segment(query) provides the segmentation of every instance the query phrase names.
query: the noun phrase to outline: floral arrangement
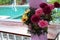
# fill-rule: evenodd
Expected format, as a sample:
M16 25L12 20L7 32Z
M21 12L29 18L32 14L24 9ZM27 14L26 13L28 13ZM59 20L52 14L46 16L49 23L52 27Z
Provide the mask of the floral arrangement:
M31 8L31 9L26 11L22 17L22 19L23 23L27 24L29 29L28 31L30 31L30 33L37 34L38 35L42 34L47 33L48 26L50 21L53 20L52 16L50 15L54 14L52 12L54 8L59 8L60 6L60 4L57 2L53 3L55 4L51 4L41 3L39 6L41 7L37 9Z

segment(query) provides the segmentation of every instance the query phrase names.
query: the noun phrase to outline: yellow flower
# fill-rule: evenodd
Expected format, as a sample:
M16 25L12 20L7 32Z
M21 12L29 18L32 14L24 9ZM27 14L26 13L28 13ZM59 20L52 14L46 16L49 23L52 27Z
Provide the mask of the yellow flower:
M29 9L25 11L25 15L26 14L31 11L30 10L30 9Z
M25 22L28 20L28 17L25 15L22 16L22 21Z
M25 22L28 20L27 13L31 11L30 10L29 8L28 11L27 9L22 17L22 21Z

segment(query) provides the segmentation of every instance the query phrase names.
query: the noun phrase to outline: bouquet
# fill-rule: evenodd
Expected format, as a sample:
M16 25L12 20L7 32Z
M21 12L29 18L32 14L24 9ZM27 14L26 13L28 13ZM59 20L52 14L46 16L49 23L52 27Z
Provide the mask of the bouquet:
M40 8L34 9L35 8L30 8L30 9L26 11L22 17L23 24L24 23L29 26L28 27L29 29L27 30L31 33L39 35L42 34L47 33L48 26L50 21L53 20L52 16L50 15L54 14L52 12L54 8L59 8L60 6L60 4L57 2L53 3L55 4L50 4L42 3L38 6L40 6Z

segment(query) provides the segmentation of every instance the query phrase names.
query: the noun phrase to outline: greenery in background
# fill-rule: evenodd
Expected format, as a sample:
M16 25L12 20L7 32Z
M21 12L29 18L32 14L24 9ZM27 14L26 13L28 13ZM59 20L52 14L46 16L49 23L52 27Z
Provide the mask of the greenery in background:
M56 2L60 3L60 0L49 0L48 3L54 4L52 3Z
M56 1L60 3L60 0Z
M0 5L8 4L12 4L13 0L0 0Z
M28 2L28 0L16 0L16 3L20 5L27 4Z
M17 4L21 4L22 0L17 0Z
M56 23L58 19L60 22L60 8L56 8L52 11L53 15L52 16L53 20L51 21L55 22L56 20Z

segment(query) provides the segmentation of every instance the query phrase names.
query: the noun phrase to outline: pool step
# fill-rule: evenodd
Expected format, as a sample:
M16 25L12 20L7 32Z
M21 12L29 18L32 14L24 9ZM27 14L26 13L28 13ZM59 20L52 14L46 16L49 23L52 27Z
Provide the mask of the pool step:
M1 16L0 14L0 19L7 19L11 17L9 16Z

